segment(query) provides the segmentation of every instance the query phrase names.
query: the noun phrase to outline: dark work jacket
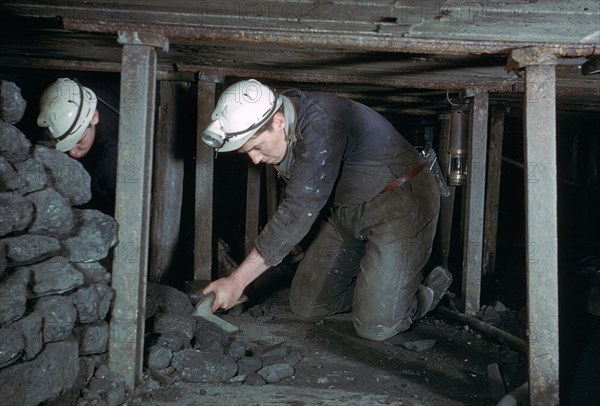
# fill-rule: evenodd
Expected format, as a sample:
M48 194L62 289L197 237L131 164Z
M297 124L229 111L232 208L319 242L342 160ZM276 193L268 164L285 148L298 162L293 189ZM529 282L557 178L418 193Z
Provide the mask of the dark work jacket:
M325 206L338 207L360 204L370 200L380 193L391 182L417 166L422 160L415 148L380 114L362 104L325 93L302 92L298 90L291 90L281 93L294 101L297 114L295 133L297 140L289 149L285 158L277 169L287 183L285 197L275 213L256 240L256 248L269 265L277 265L308 232L321 211Z
M108 215L114 216L114 210L116 183L117 157L118 147L116 134L108 134L104 131L106 127L99 126L96 130L96 137L91 149L80 161L91 177L91 183L92 199L81 208L99 210Z

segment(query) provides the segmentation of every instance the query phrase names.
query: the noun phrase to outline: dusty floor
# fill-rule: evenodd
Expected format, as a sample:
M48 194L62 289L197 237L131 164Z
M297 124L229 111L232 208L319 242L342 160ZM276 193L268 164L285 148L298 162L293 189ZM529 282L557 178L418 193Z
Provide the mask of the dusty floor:
M178 381L168 385L142 384L127 404L162 405L386 405L424 405L431 406L472 405L483 406L496 404L491 395L487 371L488 365L496 363L501 371L506 390L510 391L526 381L526 357L511 348L488 339L462 325L457 325L432 314L416 323L409 331L380 343L358 338L353 329L350 315L340 315L312 321L299 318L292 314L287 303L287 289L283 288L265 297L256 305L264 314L259 317L246 311L237 316L227 314L221 316L241 328L236 338L247 344L247 348L282 343L301 351L303 358L296 366L295 374L275 384L253 386L231 383L212 385ZM419 340L436 340L433 347L419 352L406 349L402 343Z

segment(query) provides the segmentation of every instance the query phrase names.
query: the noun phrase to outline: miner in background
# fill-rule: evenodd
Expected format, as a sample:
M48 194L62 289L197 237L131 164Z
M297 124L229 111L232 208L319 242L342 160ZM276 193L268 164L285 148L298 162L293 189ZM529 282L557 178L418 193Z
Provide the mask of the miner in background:
M434 308L450 286L452 277L444 267L436 267L423 279L424 268L430 256L440 205L440 193L434 177L422 156L389 122L373 110L359 103L329 94L288 90L278 94L256 80L245 80L227 88L220 97L212 116L212 121L202 135L203 141L221 152L232 151L247 154L254 164L272 164L287 184L284 198L275 213L258 236L254 247L237 269L228 276L214 281L203 292L215 292L213 310L233 306L247 286L269 268L278 264L309 232L316 222L320 228L296 271L290 291L291 311L306 317L321 317L352 310L355 330L360 337L376 340L384 340L406 330L416 320Z
M40 100L40 111L37 121L38 126L45 129L44 144L66 153L72 157L79 160L90 175L92 184L92 199L84 208L97 209L109 215L114 215L114 205L116 184L117 144L117 126L115 117L102 117L99 110L99 100L110 108L109 114L116 116L118 112L102 100L90 89L81 85L78 81L61 77L44 90Z

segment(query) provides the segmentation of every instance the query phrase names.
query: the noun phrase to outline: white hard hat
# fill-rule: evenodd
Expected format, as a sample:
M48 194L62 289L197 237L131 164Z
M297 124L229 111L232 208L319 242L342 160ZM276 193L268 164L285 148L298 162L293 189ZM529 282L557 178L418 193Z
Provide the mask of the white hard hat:
M239 148L276 113L282 103L282 98L278 96L268 87L253 79L238 82L226 89L220 97L211 117L211 122L202 134L202 140L207 144L224 152L235 150Z
M38 126L47 128L51 136L57 141L56 149L65 152L71 150L84 135L85 131L92 119L97 106L97 98L93 91L73 80L65 78L59 78L44 91L40 100L40 113L37 119Z

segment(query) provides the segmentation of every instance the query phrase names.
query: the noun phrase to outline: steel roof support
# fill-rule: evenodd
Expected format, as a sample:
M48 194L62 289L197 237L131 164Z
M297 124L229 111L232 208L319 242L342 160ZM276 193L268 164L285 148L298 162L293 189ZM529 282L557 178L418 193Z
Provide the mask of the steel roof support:
M479 310L480 302L483 245L485 193L488 126L489 94L487 90L478 89L467 92L473 97L471 113L471 130L468 145L468 153L467 170L468 174L466 192L464 248L463 249L463 276L462 287L464 302L464 313L472 316Z
M115 297L110 323L109 368L123 377L127 386L132 390L141 379L143 359L144 331L148 263L151 183L152 173L154 120L157 69L156 47L166 41L159 35L140 35L136 32L120 32L118 42L123 45L120 93L120 113L119 124L117 184L115 206L115 218L119 225L118 242L113 260L112 281Z
M526 259L527 280L529 396L530 404L558 405L560 401L559 392L559 324L558 291L558 216L556 118L556 70L557 58L551 49L535 47L513 50L506 67L518 74L520 69L525 71L524 115L524 146L526 233L527 254Z
M522 53L532 58L522 58L513 51L513 58L525 61L525 79L526 80L524 130L526 213L526 232L527 254L526 260L528 299L529 357L529 385L530 405L559 405L559 347L558 290L557 173L556 134L556 59L551 52L528 49Z

